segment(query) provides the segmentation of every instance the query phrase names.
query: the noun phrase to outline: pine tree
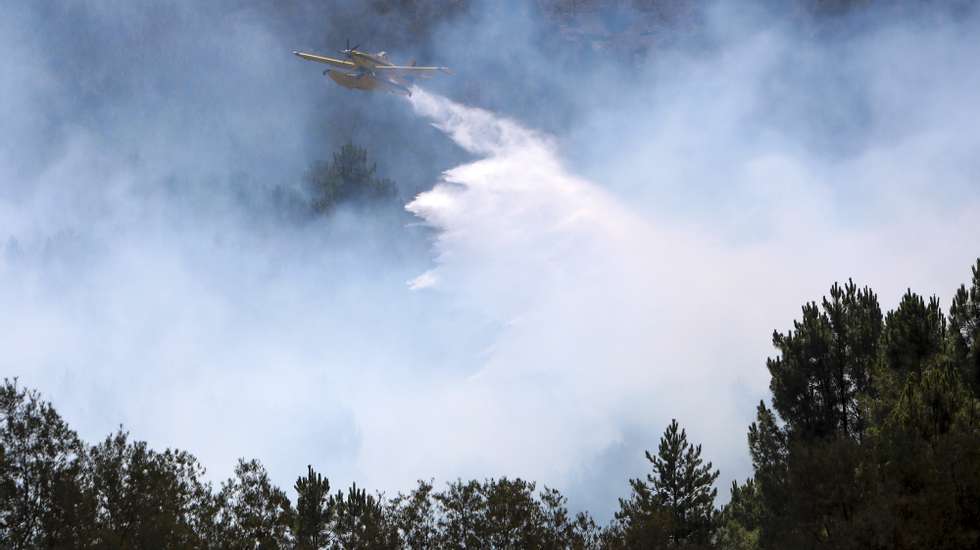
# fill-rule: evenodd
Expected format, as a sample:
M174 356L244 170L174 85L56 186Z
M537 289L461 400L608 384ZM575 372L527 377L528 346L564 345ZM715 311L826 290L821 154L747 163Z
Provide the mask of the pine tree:
M732 481L730 501L723 509L719 517L719 524L717 542L718 547L727 550L752 550L758 547L761 523L764 519L761 496L754 480L750 478L741 486L736 482Z
M980 258L972 269L972 281L968 290L964 284L958 289L953 299L949 316L948 346L951 359L956 366L961 372L963 379L976 397L980 397Z
M306 180L312 194L312 205L315 212L320 214L328 212L343 203L361 203L389 199L395 196L395 185L391 180L377 177L377 164L369 162L367 150L349 142L333 155L332 161L328 163L320 162L314 164L307 174Z
M84 492L84 445L50 404L42 400L37 392L18 387L16 380L4 379L0 391L0 548L81 547L85 541L85 530L94 518L94 504Z
M308 466L308 472L306 477L299 477L294 486L297 496L296 514L293 527L298 550L313 550L321 548L326 542L333 510L328 505L328 500L330 487L329 481L313 470L312 466Z
M781 354L768 360L767 365L772 377L770 385L774 407L796 435L803 437L831 437L837 435L861 437L867 424L858 399L869 391L883 323L876 295L868 288L858 290L852 280L843 287L836 284L830 289L830 299L822 299L822 312L815 302L803 305L801 321L794 321L794 329L785 333L773 332L773 344Z
M629 480L633 493L630 500L620 500L621 508L616 517L621 524L626 547L653 547L666 544L671 547L708 547L711 542L715 524L714 500L717 494L713 484L719 475L710 462L705 463L701 456L701 446L688 444L685 430L681 429L676 420L672 420L660 440L657 456L646 451L645 456L653 467L653 472L647 475L646 480L636 479Z
M766 360L771 376L772 404L780 419L761 402L748 436L755 473L754 481L762 501L763 519L759 535L759 546L763 548L799 547L815 544L829 544L842 548L857 541L857 518L873 484L861 462L868 458L861 442L866 440L872 420L867 403L877 395L876 376L881 350L882 335L886 329L876 295L868 288L859 289L851 280L845 285L834 284L819 306L815 301L802 306L802 319L793 323L793 329L785 333L773 332L773 343L780 355Z
M544 515L540 503L534 498L535 484L518 478L512 479L504 478L486 480L481 486L481 491L485 508L477 530L484 546L495 548L543 548L548 537L546 532Z
M486 504L480 483L474 479L464 483L461 479L449 484L446 490L435 494L434 498L440 509L439 518L437 524L439 532L439 546L450 548L476 548L480 546L480 526L485 515Z
M833 289L820 310L814 302L803 307L803 317L787 334L774 333L773 341L781 356L768 361L775 414L760 403L757 420L750 428L748 440L755 473L753 480L760 504L758 548L973 548L980 542L980 500L980 403L972 390L977 322L976 298L980 296L980 265L978 261L971 290L961 287L954 299L948 324L936 297L927 300L908 290L897 308L882 318L873 294L867 289L856 293L853 283ZM721 534L734 544L747 542L748 524L738 523Z
M543 527L545 531L545 544L541 547L555 549L582 550L599 547L599 530L595 522L588 513L581 512L570 518L566 507L567 499L556 490L546 487L540 494L540 506L543 517Z
M90 482L88 488L98 504L93 537L112 547L129 547L142 548L156 546L187 548L202 545L202 527L213 522L211 486L203 481L204 469L193 456L184 451L167 449L161 452L153 450L144 441L130 441L128 433L120 430L88 451L86 467Z
M946 321L939 304L938 298L932 297L927 305L922 297L908 290L895 311L889 312L886 318L883 336L883 362L888 372L896 376L899 383L903 383L906 376L911 375L920 376L926 369L942 360L946 338Z
M381 550L398 548L400 543L397 532L380 501L380 497L368 494L366 490L357 488L356 484L352 484L346 495L341 490L330 498L327 505L333 512L332 534L333 538L329 547L341 550Z
M754 486L761 503L760 547L779 547L773 541L782 539L784 532L791 529L787 508L790 504L792 496L788 484L788 456L789 452L786 434L778 424L774 413L761 401L757 408L756 421L749 426L748 442L754 473Z
M410 548L431 548L436 546L436 542L439 531L436 524L436 511L432 496L433 483L419 480L417 488L407 495L400 494L389 502L389 513L395 528L398 532L405 547Z
M264 467L256 460L240 460L234 471L234 477L224 483L218 496L221 508L222 547L241 549L283 549L291 547L290 526L293 511L289 500L284 492L273 484Z

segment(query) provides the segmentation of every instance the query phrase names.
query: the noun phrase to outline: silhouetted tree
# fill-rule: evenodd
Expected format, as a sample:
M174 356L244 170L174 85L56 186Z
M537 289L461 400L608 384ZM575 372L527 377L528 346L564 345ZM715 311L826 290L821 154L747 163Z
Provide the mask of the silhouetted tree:
M908 376L902 391L882 425L878 444L881 464L878 503L887 513L875 515L889 528L879 536L885 546L897 548L975 548L980 542L980 464L980 408L955 368L947 365L930 367L919 376Z
M921 375L932 363L943 360L942 354L945 342L946 321L936 297L931 298L927 305L922 297L909 290L903 297L897 309L886 316L886 326L883 336L883 365L897 376L899 380L903 380L910 374Z
M559 491L546 487L540 494L540 505L543 516L544 528L546 539L542 548L581 550L592 548L597 548L600 542L600 530L590 515L585 512L581 512L571 517L566 506L567 500Z
M751 550L758 547L760 530L764 517L761 498L754 480L750 478L741 486L736 482L732 481L730 501L722 510L719 516L716 545L719 549L730 550Z
M971 373L969 357L974 329L971 293L961 288L951 308L949 330L937 298L927 301L909 290L896 308L881 319L875 297L866 289L858 293L851 282L842 290L836 284L820 312L813 303L803 307L803 320L794 324L794 331L773 337L781 356L769 361L774 406L785 424L762 404L748 436L760 513L758 547L763 548L811 547L858 548L972 548L980 541L980 469L980 425L976 395L963 379ZM752 522L730 513L734 523L751 533ZM736 536L737 527L722 532Z
M345 494L341 491L330 497L328 505L334 516L332 528L333 536L329 547L339 550L381 550L398 548L399 544L397 530L389 519L379 497L368 494L366 490L357 488L354 483Z
M312 466L308 466L308 472L306 477L299 477L294 486L297 496L297 501L294 528L297 548L302 550L319 549L326 544L328 537L328 530L333 511L328 505L328 501L330 486L328 480L315 472Z
M479 546L481 534L480 524L482 523L485 512L485 500L480 483L475 480L464 483L459 480L450 484L446 490L435 494L434 498L441 510L438 521L439 539L439 546L453 548L473 548Z
M770 386L773 396L773 406L795 435L801 437L861 436L866 422L858 398L867 392L871 385L872 368L878 355L878 346L882 329L882 318L876 295L867 288L860 290L850 281L844 287L834 284L830 291L830 299L824 298L821 312L816 303L804 304L802 321L794 321L794 329L785 333L773 332L773 344L781 354L768 360L767 365L772 377Z
M389 510L388 514L404 545L408 548L435 548L439 534L439 529L436 523L436 509L433 499L433 483L419 480L417 487L407 495L400 494L389 502Z
M565 499L557 490L545 488L536 498L534 483L519 479L500 478L465 482L459 480L449 484L446 490L434 494L436 526L434 548L522 548L565 549L594 548L598 544L599 530L588 514L581 513L572 518L565 506Z
M504 478L487 480L479 487L486 507L477 525L477 531L483 544L496 548L515 548L544 547L547 539L544 523L543 511L534 496L535 484L518 478L512 479Z
M710 462L705 463L701 456L701 446L688 443L685 429L681 429L676 420L672 420L661 438L657 454L645 453L647 460L652 463L653 472L646 476L646 480L630 479L633 494L628 500L620 500L621 509L615 516L621 524L623 543L626 548L672 547L695 548L709 547L713 537L715 508L714 502L717 492L712 485L719 475Z
M963 379L974 395L980 397L980 258L972 269L972 280L969 289L963 284L956 292L951 305L949 317L948 343L950 359L961 372Z
M283 491L273 485L264 467L256 460L247 461L239 460L234 472L234 477L224 482L218 495L221 509L220 522L222 546L238 549L258 549L269 550L291 548L293 544L290 534L293 512L289 499Z
M395 196L395 185L391 180L377 177L377 163L369 163L367 150L351 143L347 143L336 153L330 163L316 162L308 172L306 179L312 195L312 205L315 212L320 213L328 212L340 204L363 204L368 202L391 199Z
M92 535L102 546L114 548L163 546L174 548L192 548L202 545L200 525L211 522L211 488L201 480L204 470L192 455L182 451L166 450L162 452L152 451L144 441L130 442L127 433L121 430L89 450L87 467L90 477L89 490L96 501L96 512Z
M0 540L3 546L12 548L77 547L82 546L86 528L93 519L92 505L83 492L84 445L49 403L42 401L38 393L18 387L16 380L4 379L0 392Z

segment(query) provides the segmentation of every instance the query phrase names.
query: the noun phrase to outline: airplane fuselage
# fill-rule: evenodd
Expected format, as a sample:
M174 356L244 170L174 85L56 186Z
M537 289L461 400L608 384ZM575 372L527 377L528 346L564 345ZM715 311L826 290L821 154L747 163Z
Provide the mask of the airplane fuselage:
M386 59L386 55L383 51L377 54L372 54L355 50L350 52L349 56L353 62L359 66L359 67L371 69L380 66L392 66L393 64Z
M382 89L396 94L411 95L411 91L403 80L392 76L388 76L380 79L375 72L376 67L393 66L384 52L373 54L356 50L347 51L348 58L358 66L354 72L348 72L333 70L324 71L330 78L341 86L351 89L368 90Z

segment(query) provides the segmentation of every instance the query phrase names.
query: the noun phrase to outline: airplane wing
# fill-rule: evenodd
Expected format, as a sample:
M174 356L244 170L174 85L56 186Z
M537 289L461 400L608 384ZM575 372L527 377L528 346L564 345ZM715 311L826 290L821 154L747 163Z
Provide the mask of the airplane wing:
M392 73L396 75L410 75L414 73L419 75L428 73L441 72L448 74L452 74L448 67L436 67L384 65L373 67L373 70L385 73Z
M353 69L357 67L357 66L354 62L322 56L314 54L297 51L293 51L294 54L303 59L327 64L342 68Z

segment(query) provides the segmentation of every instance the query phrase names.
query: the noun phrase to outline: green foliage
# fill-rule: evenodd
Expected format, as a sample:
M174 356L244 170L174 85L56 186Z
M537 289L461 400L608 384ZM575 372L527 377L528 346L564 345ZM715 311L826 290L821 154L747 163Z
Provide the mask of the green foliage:
M968 391L961 382L958 372L949 368L937 367L927 371L920 377L909 377L902 393L892 409L886 425L889 430L908 431L924 441L929 441L949 433L957 426L969 430L975 419L975 405Z
M437 546L444 548L465 548L480 547L503 548L557 548L566 539L572 540L579 536L574 526L568 523L561 496L546 490L552 514L546 514L544 506L534 497L535 483L518 479L501 478L487 480L482 483L475 481L450 483L446 491L433 495L440 511L437 523L441 531ZM548 525L558 528L557 532L549 531Z
M434 495L435 500L442 512L437 522L440 534L438 541L439 547L471 548L478 545L480 538L485 506L481 485L475 479L465 484L461 481L450 484L446 491Z
M977 324L978 264L971 289L959 288L947 321L935 296L928 301L909 290L896 308L882 318L870 291L855 292L853 283L831 289L831 300L824 299L822 312L813 303L804 307L803 317L786 336L776 333L773 341L782 356L769 360L774 405L783 424L762 403L748 436L760 513L758 548L816 547L851 548L970 548L980 544L980 427L974 363ZM734 548L745 543L754 523L733 513L723 515L722 533Z
M82 489L84 450L82 443L49 403L43 402L37 392L19 388L15 380L4 379L0 394L0 496L0 541L13 548L54 547L77 546L84 536L85 526L92 518L91 502L86 502Z
M340 204L366 204L389 200L395 197L395 185L391 180L377 177L377 165L368 161L367 150L349 142L335 153L331 162L316 162L307 173L306 180L312 196L312 207L315 212L321 214L330 212Z
M685 430L681 429L676 420L671 420L660 441L657 456L646 452L646 459L653 464L653 473L647 475L646 482L639 479L630 480L633 493L630 499L620 501L621 509L615 517L621 523L624 546L628 548L644 548L652 545L690 548L707 547L712 539L714 528L714 500L717 494L712 485L719 475L710 462L705 463L701 457L701 446L688 444Z
M980 413L977 402L961 379L957 370L949 367L937 367L927 371L920 377L910 376L882 427L879 441L881 454L888 459L882 466L880 500L888 509L887 523L890 527L890 543L896 547L969 548L980 544L980 500Z
M405 546L409 548L432 548L436 546L436 541L439 534L435 516L436 510L432 496L433 486L431 482L419 481L418 486L408 495L400 494L389 502L389 515L393 526L398 532Z
M386 512L381 503L381 498L370 495L363 489L358 489L354 483L348 490L346 495L341 491L330 497L327 507L333 510L334 518L332 527L333 539L327 547L337 549L396 549L399 543L397 532L388 520Z
M760 493L754 480L750 478L740 487L737 482L732 481L730 502L722 509L718 519L716 547L728 550L752 550L758 548L761 525L764 519L764 512Z
M129 442L127 433L120 431L90 449L88 469L91 475L91 491L96 502L95 537L109 547L146 547L161 545L173 548L191 548L200 545L199 527L210 519L202 516L211 497L210 487L201 481L204 471L193 456L185 452L168 450L161 453L149 449L145 442Z
M600 534L598 527L593 519L586 512L581 512L571 517L566 507L567 499L557 490L545 487L540 494L540 505L544 523L545 543L542 548L578 550L598 547Z
M766 362L772 377L770 386L773 396L773 406L792 431L802 437L862 436L866 422L858 397L868 392L872 382L872 368L878 355L878 346L882 329L882 318L876 295L868 288L860 289L850 280L843 288L836 284L830 290L830 299L823 298L821 310L816 303L804 304L802 320L794 322L794 329L785 333L773 332L773 343L781 355Z
M945 343L946 322L936 297L931 298L928 306L920 295L912 293L910 289L903 297L897 309L886 316L886 329L883 335L883 365L901 379L911 374L920 375L934 362L939 360Z
M500 479L449 483L444 491L434 492L431 483L420 481L418 487L408 495L400 495L390 501L388 516L395 527L404 547L449 549L464 548L513 548L574 549L598 548L600 532L594 521L584 512L572 517L565 506L566 500L557 490L545 488L535 497L535 484L519 479Z
M484 544L488 544L495 548L520 548L544 546L546 536L542 511L534 497L535 483L517 479L502 478L498 480L487 480L480 488L484 504L482 517L477 530Z
M749 448L753 466L756 473L756 484L760 492L773 494L786 477L785 470L788 452L786 433L778 425L774 413L761 402L757 408L757 420L749 427L748 440Z
M954 296L950 310L948 337L948 352L953 363L960 371L963 379L971 389L974 396L980 396L980 258L972 269L972 283L968 290L965 284L959 288Z
M980 259L970 285L958 288L947 317L935 297L927 301L908 290L895 310L882 315L875 294L852 283L831 286L829 298L805 305L792 330L772 336L778 355L766 362L771 375L772 410L761 401L747 437L754 475L742 484L732 483L730 501L719 513L714 507L718 474L674 419L663 433L656 454L645 453L653 470L643 479L629 480L632 491L609 526L601 531L587 513L571 515L560 492L520 479L456 480L437 492L431 482L420 482L412 492L387 500L355 486L331 495L329 481L311 468L295 481L296 509L258 461L239 461L233 476L214 491L196 458L182 450L155 451L120 430L95 446L84 445L48 402L6 378L0 388L0 545L4 548L212 548L231 549L540 548L544 549L691 548L751 549L830 548L960 549L980 547ZM374 177L363 154L351 149L344 153L353 159L358 177Z
M289 548L292 542L290 534L293 512L289 499L283 491L273 485L264 467L256 460L247 461L239 460L234 472L234 477L223 483L218 498L220 505L219 528L222 544L227 547L236 549L255 548L267 550Z
M297 549L303 550L321 548L327 540L327 531L333 515L333 510L328 504L328 499L330 487L328 480L313 470L312 466L308 466L307 476L298 478L294 486L297 496L296 516L293 529L296 539Z

